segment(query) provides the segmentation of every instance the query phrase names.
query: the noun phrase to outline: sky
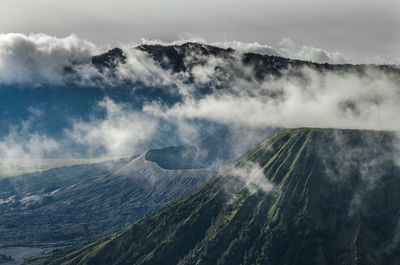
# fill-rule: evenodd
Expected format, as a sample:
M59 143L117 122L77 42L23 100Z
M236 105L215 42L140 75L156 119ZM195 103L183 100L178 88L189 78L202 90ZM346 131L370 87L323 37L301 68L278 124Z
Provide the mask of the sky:
M205 0L201 1L183 0L171 0L167 1L153 0L140 1L136 0L21 0L0 0L0 33L43 33L61 38L73 34L81 38L100 45L117 45L121 43L138 42L142 39L158 39L166 42L188 38L201 38L211 42L237 41L266 44L275 47L283 40L289 39L301 47L307 45L333 52L339 52L346 55L350 62L373 63L400 63L400 1L392 0L373 1L369 0L338 0L334 1L322 0L303 0L299 1L279 0Z

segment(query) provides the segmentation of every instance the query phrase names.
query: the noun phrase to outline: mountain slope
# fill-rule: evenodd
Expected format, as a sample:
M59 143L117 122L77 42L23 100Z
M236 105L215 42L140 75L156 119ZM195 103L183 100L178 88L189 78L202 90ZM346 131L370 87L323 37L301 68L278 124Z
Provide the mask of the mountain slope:
M222 166L237 158L257 142L271 134L270 130L263 130L247 139L243 132L221 129L213 134L205 136L187 145L170 147L159 149L152 149L131 160L125 159L118 161L98 164L56 168L51 170L7 178L0 180L0 251L3 246L35 246L72 245L98 239L115 232L156 211L190 191L202 183ZM238 147L232 144L240 140L242 145Z
M57 241L62 241L79 237L85 234L82 224L76 218L74 225L68 225L66 221L69 217L59 213L66 211L57 200L60 199L59 195L64 191L66 187L72 186L78 183L84 183L98 176L109 175L129 161L128 159L119 159L121 160L109 161L99 163L57 167L48 170L0 179L0 248L6 245L17 245L23 246L40 243L51 243Z
M50 174L48 182L39 184L43 189L17 190L13 192L3 192L0 202L0 225L2 229L0 241L0 246L6 244L21 245L52 244L56 243L69 244L76 242L86 242L114 232L159 209L188 192L201 183L213 173L207 168L180 170L166 170L160 167L154 162L147 160L144 153L120 168L106 174L86 171L66 183L59 181L52 182L52 178L57 176ZM63 170L68 174L68 168L57 170L63 175ZM28 180L22 179L19 183L25 184Z
M293 129L280 132L260 143L239 160L221 171L208 181L181 199L149 217L137 222L124 230L70 253L55 252L46 258L53 261L49 264L241 264L400 264L399 242L400 234L400 192L400 172L397 162L396 137L390 132L322 129Z

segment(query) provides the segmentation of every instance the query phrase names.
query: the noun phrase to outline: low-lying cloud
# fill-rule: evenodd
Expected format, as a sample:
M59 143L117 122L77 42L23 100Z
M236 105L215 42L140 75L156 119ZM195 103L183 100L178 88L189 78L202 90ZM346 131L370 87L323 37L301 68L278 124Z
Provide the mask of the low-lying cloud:
M0 34L0 83L11 84L29 84L34 87L43 83L58 84L63 84L64 72L65 67L69 67L75 64L84 64L90 62L90 57L102 51L90 42L80 39L74 35L63 38L59 38L43 34L32 34L28 35L16 33L10 33L8 34Z
M381 71L372 67L360 72L320 71L306 67L295 70L295 74L290 73L291 69L282 71L280 76L273 76L261 80L257 78L254 65L245 65L241 59L245 51L336 63L344 62L344 56L307 46L298 47L288 39L282 41L277 49L257 43L226 42L213 43L220 47L232 47L238 51L225 58L200 54L191 54L185 57L186 63L199 62L186 71L177 73L161 67L145 52L133 48L136 44L122 46L127 58L126 63L102 72L90 63L91 56L106 50L74 36L60 39L42 34L2 34L0 38L0 84L28 84L32 87L48 84L64 85L76 81L80 86L94 85L116 87L122 84L139 82L145 86L157 87L166 93L178 95L182 100L167 104L161 99L145 101L142 109L135 109L128 103L119 103L107 97L100 101L92 109L101 109L106 115L92 117L87 120L73 119L71 128L64 130L62 140L30 131L27 123L19 129L14 129L0 139L0 156L7 158L36 158L45 157L71 146L81 146L89 156L125 156L145 149L151 139L156 136L163 139L162 131L167 123L176 126L175 137L189 141L200 134L196 122L203 121L235 128L254 130L266 128L319 127L399 130L400 96L400 79L398 73ZM198 87L209 87L208 92L199 96ZM66 151L64 156L75 157L81 154ZM142 41L149 44L160 43L156 41ZM133 85L131 97L135 98L135 89ZM34 110L40 114L40 108ZM74 79L69 79L74 72Z
M231 168L228 174L233 176L238 179L242 182L243 186L242 188L247 190L252 193L259 191L266 193L272 192L275 187L274 184L264 177L265 175L262 169L257 163L248 162L244 165L240 165L240 167L235 167ZM229 187L229 185L226 186Z
M345 54L338 52L334 52L328 51L309 45L303 45L299 46L292 40L288 38L285 38L280 41L278 45L278 49L281 55L288 58L304 60L311 61L319 63L344 64L349 62L349 60Z
M296 44L296 42L289 38L283 38L275 47L267 44L262 44L258 42L227 41L221 42L209 42L202 38L196 37L188 37L172 42L166 42L159 40L152 40L142 39L142 44L148 44L152 45L156 44L163 45L181 45L187 42L193 42L205 44L227 49L227 48L231 48L241 53L255 53L265 55L277 56L309 61L320 63L342 64L351 62L347 55L338 51L333 52L309 45L302 45Z
M128 58L127 63L119 67L112 77L106 72L100 73L91 63L91 57L106 51L111 47L103 46L98 46L88 41L80 39L76 35L71 35L64 38L59 38L43 34L33 34L9 33L0 35L0 83L7 84L27 84L31 87L39 86L44 84L59 85L64 85L69 82L74 82L84 86L91 85L111 85L125 80L140 81L146 84L164 84L174 82L168 74L160 70L146 54L133 48L141 44L151 44L174 45L182 44L189 41L212 45L224 48L232 48L240 53L255 53L293 58L323 63L343 63L347 61L346 57L338 52L330 52L310 46L297 46L291 39L283 39L275 48L271 46L257 42L251 43L236 41L217 42L209 43L205 40L200 38L188 38L168 43L160 41L143 39L141 43L121 44ZM78 73L78 78L71 75L71 71Z
M132 109L128 106L123 104L117 104L108 97L98 102L94 108L93 112L104 112L104 117L94 116L85 121L80 119L72 120L72 125L70 129L65 129L61 137L56 137L32 131L31 125L34 120L39 118L36 113L39 110L34 110L30 118L11 128L8 134L0 138L0 176L9 174L15 172L21 172L28 170L43 169L46 160L57 158L67 159L94 158L107 158L112 159L131 156L137 154L146 150L147 142L153 137L158 125L157 118L148 116Z
M89 155L94 156L97 154L105 154L111 157L127 156L135 154L135 150L139 150L147 140L152 138L154 132L157 126L157 120L152 117L137 112L129 108L129 106L122 104L117 104L109 98L99 101L98 106L104 110L106 114L104 118L94 118L87 121L76 121L73 125L72 129L67 130L65 134L68 140L85 147Z
M166 118L189 119L204 119L240 127L322 127L400 130L398 114L400 110L398 103L400 99L399 77L393 78L383 73L373 71L364 76L353 74L320 73L305 67L302 71L302 78L292 77L286 77L260 82L244 82L240 80L232 85L230 93L217 91L198 100L189 97L183 102L177 104L171 108L163 108L156 104L144 106L144 112Z

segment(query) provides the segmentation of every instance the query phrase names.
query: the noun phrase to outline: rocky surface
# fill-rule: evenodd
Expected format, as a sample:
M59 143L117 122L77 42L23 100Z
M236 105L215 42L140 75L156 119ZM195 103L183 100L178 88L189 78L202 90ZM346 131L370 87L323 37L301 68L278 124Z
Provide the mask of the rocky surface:
M210 175L210 171L206 169L184 170L167 170L163 169L153 162L146 160L144 153L113 173L98 175L87 175L70 183L55 188L50 186L43 190L11 193L0 199L0 217L1 237L0 242L4 245L17 245L26 244L37 245L44 243L72 244L96 238L113 232L161 208L167 203L173 201L200 184Z

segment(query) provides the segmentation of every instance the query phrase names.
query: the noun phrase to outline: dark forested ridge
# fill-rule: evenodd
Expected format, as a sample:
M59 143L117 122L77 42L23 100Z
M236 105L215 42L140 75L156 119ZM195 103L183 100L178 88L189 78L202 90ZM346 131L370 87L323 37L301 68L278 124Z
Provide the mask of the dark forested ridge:
M395 147L397 140L392 132L304 128L286 130L276 134L257 145L237 161L222 170L209 180L187 195L154 214L133 224L122 231L71 252L58 251L30 260L31 264L169 264L366 264L400 264L399 240L400 228L400 192L400 173L398 165L398 152Z
M314 62L287 58L274 55L251 53L243 53L238 58L234 50L230 48L225 49L205 44L189 42L181 45L172 45L168 46L160 45L141 45L136 48L149 54L163 69L170 70L177 72L189 72L195 66L205 64L210 57L216 57L224 60L228 67L234 60L238 60L245 65L253 67L256 72L256 77L263 79L273 76L281 76L283 71L290 70L294 72L300 68L307 67L320 71L344 73L355 72L361 74L365 73L368 69L373 69L395 73L399 73L397 67L389 65L341 64L316 63ZM234 68L228 68L226 69L221 69L221 71L234 71Z

